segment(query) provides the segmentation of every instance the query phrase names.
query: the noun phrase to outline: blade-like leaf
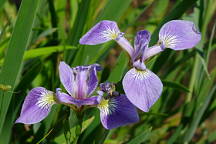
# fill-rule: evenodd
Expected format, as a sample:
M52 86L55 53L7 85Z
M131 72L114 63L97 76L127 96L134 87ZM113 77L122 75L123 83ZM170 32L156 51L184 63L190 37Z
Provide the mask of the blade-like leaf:
M19 74L20 68L21 70L22 61L25 49L27 48L29 40L30 40L32 28L37 12L38 8L40 4L40 0L23 0L21 5L13 32L7 51L5 58L4 64L0 75L0 83L4 84L11 85L13 90L14 87ZM7 111L12 97L12 93L8 93L3 96L3 92L1 92L0 95L0 101L3 105L0 109L1 110L0 115L0 132L1 132L4 122Z

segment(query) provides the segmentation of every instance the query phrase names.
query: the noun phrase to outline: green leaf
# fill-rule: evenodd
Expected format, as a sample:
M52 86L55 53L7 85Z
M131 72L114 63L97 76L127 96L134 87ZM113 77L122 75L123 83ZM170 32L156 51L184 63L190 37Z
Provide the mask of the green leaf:
M14 127L14 122L16 118L18 111L20 110L21 104L26 95L26 92L29 86L30 86L29 83L32 82L37 75L40 71L42 67L42 64L40 60L36 59L33 61L28 63L26 67L27 70L28 68L28 71L24 74L23 75L17 87L16 88L11 101L8 112L6 118L6 122L5 122L3 127L4 131L0 134L0 143L2 143L6 144L10 142L10 138L12 133L11 134L13 125ZM9 93L11 93L10 91Z
M146 142L146 140L148 140L150 138L151 134L152 128L150 128L143 131L143 132L128 142L127 144L140 144L144 142Z
M1 11L3 7L5 2L7 1L5 0L0 0L0 9Z
M204 81L204 83L201 90L197 100L196 108L194 114L193 113L191 124L190 122L189 127L185 133L184 137L183 142L189 142L192 138L195 132L195 131L199 124L201 119L205 112L216 90L216 85L214 83L216 76L216 69L213 69L215 70L211 73L211 77L210 81L207 77Z
M21 68L24 52L28 45L30 38L32 30L32 28L37 12L38 8L40 4L40 0L23 0L19 10L18 16L16 22L10 42L8 47L7 52L0 76L0 83L3 84L11 85L13 90ZM0 102L4 104L3 105L0 109L1 109L0 118L0 133L1 133L4 122L9 105L12 97L12 93L8 93L3 96L3 92L1 92L0 95Z
M127 56L126 52L122 52L118 58L117 63L112 71L112 72L109 76L108 81L111 82L115 83L119 82L122 78L124 73L129 61L128 58L128 54Z
M109 0L105 7L101 13L98 17L96 21L97 22L98 22L102 20L112 20L119 21L120 18L124 13L128 7L129 7L132 0ZM95 62L100 56L104 54L103 52L107 51L110 47L110 45L108 46L105 44L106 45L86 46L81 50L79 52L76 56L75 61L73 65L84 64L85 64L86 60L88 60L87 64L90 64ZM92 17L90 17L88 18L92 19ZM118 6L121 5L121 7ZM79 39L81 37L80 35ZM91 60L94 59L94 61ZM91 25L92 26L93 22Z
M41 56L45 56L50 55L53 53L58 52L63 52L65 50L75 49L78 47L70 46L51 46L49 47L45 47L33 49L26 51L24 55L24 60L27 60L28 59L37 57Z
M168 87L180 90L186 92L190 92L188 88L187 88L183 85L179 83L171 81L162 80L162 82L164 86L164 87Z

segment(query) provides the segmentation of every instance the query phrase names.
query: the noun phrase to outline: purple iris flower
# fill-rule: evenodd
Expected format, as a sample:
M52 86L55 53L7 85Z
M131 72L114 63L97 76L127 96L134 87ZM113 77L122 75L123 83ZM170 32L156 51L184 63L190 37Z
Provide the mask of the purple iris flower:
M60 102L72 104L77 105L75 106L80 107L83 105L95 105L99 103L98 97L96 96L91 96L91 95L95 90L97 88L98 82L97 75L97 71L101 69L101 67L97 64L95 64L87 66L78 66L74 68L72 68L64 62L60 62L59 69L60 80L67 92L68 93L61 92L60 88L57 89L56 94Z
M131 123L137 122L139 120L137 112L135 108L126 97L125 95L115 95L115 97L104 97L105 94L108 93L107 89L102 88L102 90L97 92L96 96L92 96L97 87L98 83L97 75L97 71L102 68L97 64L86 66L79 66L72 68L64 62L60 62L59 69L60 80L64 87L67 93L62 92L60 88L57 88L55 93L46 89L42 87L38 87L31 90L28 94L24 101L21 112L20 117L16 121L16 123L32 124L37 123L47 117L50 111L53 104L63 104L67 106L76 105L78 108L85 105L89 105L97 107L100 111L101 117L101 121L103 125L106 129L110 129L114 128Z
M123 79L123 88L125 92L127 97L130 101L133 104L145 112L148 112L151 106L155 103L162 93L163 85L161 81L158 76L145 67L144 61L150 57L155 55L161 52L166 48L170 48L174 50L182 50L194 47L200 40L201 38L200 32L197 30L193 22L182 20L173 20L163 25L159 33L159 39L157 44L151 47L148 47L151 35L148 31L144 30L137 32L134 42L134 47L132 47L129 41L125 39L123 33L119 29L116 22L105 20L98 23L85 34L80 40L80 44L94 45L106 42L110 40L115 40L123 49L127 51L131 58L131 61L133 65L133 68L129 70L126 74Z

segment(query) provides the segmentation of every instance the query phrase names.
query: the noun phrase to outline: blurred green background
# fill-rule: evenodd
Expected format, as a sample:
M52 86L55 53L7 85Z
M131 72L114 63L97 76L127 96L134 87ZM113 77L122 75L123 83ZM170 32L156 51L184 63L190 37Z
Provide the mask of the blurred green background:
M201 144L216 143L216 52L216 39L215 35L216 19L216 0L21 0L0 0L0 116L0 144L36 144L67 144L71 143L86 144L99 144L103 143L108 144L141 144L145 143L156 144L160 143L163 144L188 143ZM99 74L99 78L100 82L108 81L116 83L118 91L122 91L121 80L128 68L128 57L116 43L110 42L102 45L92 46L83 46L78 43L81 36L87 32L93 25L101 20L113 20L117 22L121 30L126 33L126 37L132 42L135 34L138 30L144 29L149 30L152 34L151 45L156 44L158 37L158 31L163 24L174 19L181 19L193 21L202 33L202 41L193 49L182 51L174 51L167 49L159 55L154 57L147 61L147 66L161 78L164 85L163 94L154 106L152 107L150 112L146 113L138 111L141 119L139 123L110 130L106 130L101 126L97 109L92 108L84 112L84 121L80 124L76 113L66 107L59 105L53 106L52 111L46 119L40 123L33 125L14 124L15 119L19 116L22 103L29 90L34 87L41 86L45 87L50 90L55 91L55 87L60 87L58 72L58 67L59 61L63 60L72 66L83 65L98 63L103 66L103 70Z

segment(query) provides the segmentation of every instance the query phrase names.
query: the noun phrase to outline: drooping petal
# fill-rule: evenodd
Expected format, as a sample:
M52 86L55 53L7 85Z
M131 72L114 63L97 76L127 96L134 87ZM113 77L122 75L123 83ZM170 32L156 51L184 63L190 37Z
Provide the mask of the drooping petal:
M21 112L20 116L16 121L16 123L32 124L37 123L44 119L49 113L53 104L55 104L55 102L54 93L42 87L38 87L33 89L28 93L28 94L24 101Z
M117 38L120 33L120 31L116 23L117 22L107 20L103 20L98 23L87 32L80 40L80 44L93 45L104 43L108 41L113 39L113 40Z
M62 93L60 88L57 88L56 91L56 98L59 103L66 104L76 104L74 103L73 102L74 98L71 96L63 92Z
M200 40L201 39L201 35L199 31L196 28L193 22L188 21L184 20L172 20L163 25L159 33L159 42L161 42L164 47L170 48L176 50L181 50L191 48L195 46Z
M82 99L79 99L72 97L69 95L63 92L62 93L60 88L57 88L56 91L56 96L59 103L66 104L73 104L79 107L83 105L95 105L99 104L100 98L98 96L94 96Z
M98 107L100 111L100 118L103 126L107 129L117 128L117 127L137 122L139 119L138 113L137 113L136 109L126 97L125 95L118 95L120 96L116 96L109 99L102 99Z
M151 35L147 30L144 30L137 32L134 43L134 47L135 49L132 57L133 61L135 61L139 59L142 61L144 60L144 53L146 48L148 48L148 46L150 39Z
M158 76L154 74L154 73L147 69L145 71L141 71L134 68L131 69L131 70L127 72L123 79L123 88L127 97L130 101L133 104L140 109L145 112L148 112L150 108L157 100L160 96L161 95L163 86L161 81Z
M72 70L71 67L64 62L62 62L64 61L60 62L59 66L59 70L60 80L63 85L67 91L70 95L73 95L74 91L74 75Z

